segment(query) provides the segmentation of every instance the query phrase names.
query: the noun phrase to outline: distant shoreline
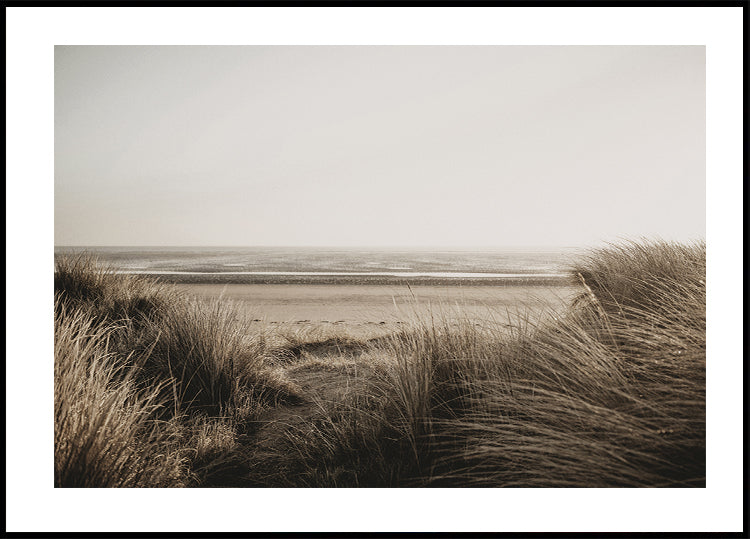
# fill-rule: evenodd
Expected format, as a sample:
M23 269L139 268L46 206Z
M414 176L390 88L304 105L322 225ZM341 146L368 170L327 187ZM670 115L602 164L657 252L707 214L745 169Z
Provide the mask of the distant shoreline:
M358 274L359 275L305 274L298 274L204 273L167 273L153 272L145 273L123 272L155 278L162 282L178 284L273 284L338 285L404 285L417 286L421 285L440 286L570 286L570 276L561 274L503 277L435 277L418 275L414 277Z

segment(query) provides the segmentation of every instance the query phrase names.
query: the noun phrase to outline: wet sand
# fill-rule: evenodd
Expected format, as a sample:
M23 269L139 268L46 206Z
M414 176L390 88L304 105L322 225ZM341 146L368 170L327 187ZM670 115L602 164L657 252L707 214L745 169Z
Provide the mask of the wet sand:
M506 325L516 320L519 314L535 316L543 311L562 307L578 290L568 286L517 285L509 286L417 286L395 285L237 284L174 284L192 296L210 299L220 298L236 303L251 322L266 324L339 328L356 333L380 333L390 331L419 317L432 317L454 321L467 319L478 325Z

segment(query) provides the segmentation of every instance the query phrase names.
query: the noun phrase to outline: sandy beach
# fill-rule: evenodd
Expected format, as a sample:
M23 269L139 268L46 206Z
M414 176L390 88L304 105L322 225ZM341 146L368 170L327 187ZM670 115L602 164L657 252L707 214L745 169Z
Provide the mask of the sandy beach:
M356 335L388 332L418 317L434 316L452 321L470 319L474 324L496 326L510 323L520 315L537 315L546 310L560 307L576 293L577 289L565 286L434 286L376 285L212 284L174 284L191 296L208 299L220 298L235 303L252 323L325 328L345 330Z

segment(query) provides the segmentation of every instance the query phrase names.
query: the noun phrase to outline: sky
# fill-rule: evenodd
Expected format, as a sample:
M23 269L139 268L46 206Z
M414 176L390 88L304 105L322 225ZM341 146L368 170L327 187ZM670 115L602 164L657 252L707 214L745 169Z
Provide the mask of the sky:
M55 51L55 245L390 246L586 246L608 241L645 238L687 241L705 237L705 47L688 46L56 46Z

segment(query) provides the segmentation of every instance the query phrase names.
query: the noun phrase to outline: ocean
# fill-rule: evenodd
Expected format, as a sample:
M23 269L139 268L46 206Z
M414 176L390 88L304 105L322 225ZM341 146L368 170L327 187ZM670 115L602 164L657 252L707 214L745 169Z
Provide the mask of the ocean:
M92 255L103 265L119 273L156 275L164 280L177 282L298 283L373 283L402 281L418 283L483 283L539 281L552 284L567 278L569 266L581 250L573 248L523 248L474 250L462 249L392 248L242 247L55 247L55 258L86 253Z

